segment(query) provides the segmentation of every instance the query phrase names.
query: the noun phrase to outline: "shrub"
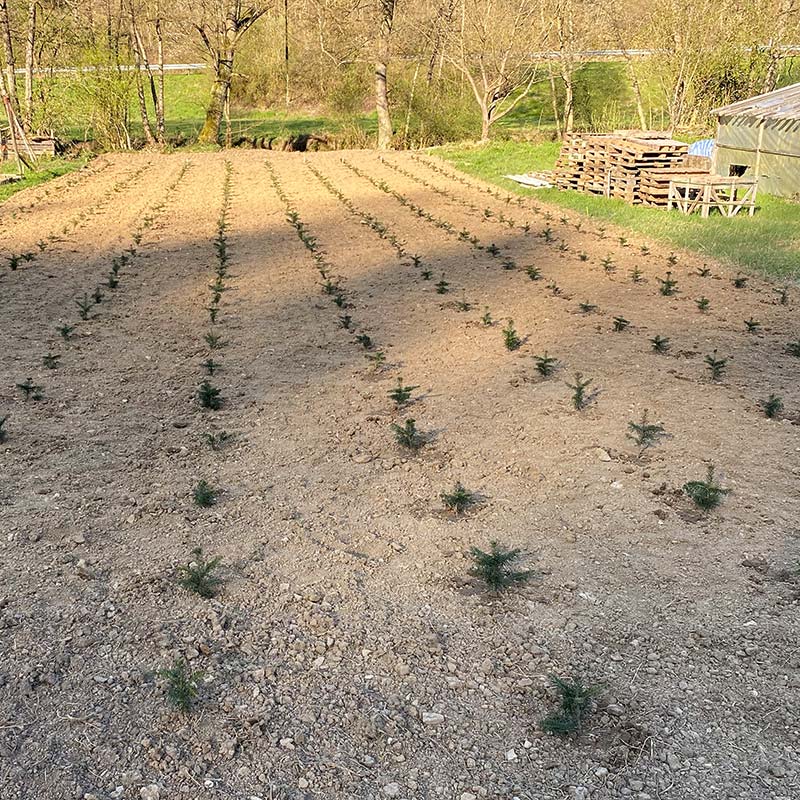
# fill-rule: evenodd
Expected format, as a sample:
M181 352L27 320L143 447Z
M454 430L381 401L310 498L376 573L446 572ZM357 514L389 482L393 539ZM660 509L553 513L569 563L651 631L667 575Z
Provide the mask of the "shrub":
M507 325L502 332L506 349L510 351L515 351L521 346L522 342L515 329L513 319L509 319Z
M699 298L695 302L697 307L701 312L705 312L709 308L710 300L704 296Z
M782 412L784 405L781 397L771 393L766 399L761 401L760 404L766 416L770 419L774 419Z
M671 348L670 338L657 335L650 339L653 350L658 353L665 353Z
M167 682L166 690L167 698L170 704L181 711L186 712L190 711L198 695L198 683L202 676L202 672L190 672L187 662L177 659L171 668L160 670L157 674Z
M630 273L630 278L632 282L637 283L642 282L643 278L643 274L641 270L636 266Z
M531 574L531 570L514 570L514 564L519 560L521 551L515 548L507 550L499 545L496 541L492 541L488 552L483 551L476 547L470 548L470 555L474 563L469 570L469 574L480 579L494 592L499 592L516 584L521 584L527 581Z
M221 408L222 402L221 394L219 388L213 386L207 381L203 381L198 388L197 396L201 406L207 409L217 410Z
M474 494L468 490L458 481L451 492L443 491L440 496L446 508L460 515L476 502L476 498Z
M709 465L707 472L707 476L705 481L691 481L686 483L683 488L685 492L699 508L708 511L718 506L724 497L731 490L723 488L716 483L714 476L714 465Z
M32 399L35 400L41 400L43 397L43 388L40 386L33 383L31 378L27 378L24 382L16 384L16 387L23 392L26 400Z
M89 317L89 313L95 304L93 299L87 294L84 294L83 298L78 298L75 302L79 310L79 315L82 320L87 320Z
M716 381L721 378L726 368L728 362L728 358L719 358L717 355L717 350L715 349L712 354L705 356L704 360L711 374L712 380Z
M195 503L199 506L205 508L213 506L217 500L217 490L211 486L206 480L200 480L193 490L192 495Z
M546 717L541 724L541 728L546 732L561 736L566 736L580 730L586 717L592 710L594 706L594 698L599 690L596 686L584 686L580 680L561 679L556 676L550 676L551 686L557 691L559 703L559 709Z
M668 271L664 279L658 279L660 284L660 293L665 296L673 296L677 291L677 281L672 278L672 272Z
M628 423L629 432L627 435L640 447L640 453L657 443L660 438L666 434L663 425L650 423L648 422L647 413L647 409L643 413L641 421L637 423L632 421Z
M629 327L630 323L627 319L621 316L615 316L613 319L613 330L617 332L623 331Z
M414 418L408 418L402 426L395 424L390 425L394 434L396 442L402 447L415 451L422 447L425 442L425 438L419 432L416 427Z
M616 270L613 260L609 254L600 261L601 265L606 273L609 274Z
M57 330L63 340L68 341L71 337L71 336L75 329L75 326L65 324L58 326Z
M536 363L536 368L540 375L544 377L550 377L557 367L558 362L557 358L548 356L547 350L543 355L539 356L539 355L534 356Z
M397 385L396 387L388 392L389 397L394 401L398 407L402 406L408 403L414 390L420 387L417 385L404 385L402 378L398 378Z
M525 271L530 280L535 281L541 279L542 275L540 269L534 266L528 266Z
M214 375L219 366L218 362L215 362L212 358L208 358L208 359L201 363L201 367L206 370L207 374L210 376Z
M223 582L222 578L214 574L222 560L218 557L207 561L203 559L202 549L198 547L192 550L190 562L178 568L178 582L183 588L204 598L209 599L215 596Z
M583 374L579 372L575 374L575 383L566 385L573 390L572 399L572 404L576 410L581 410L587 406L591 398L586 392L587 389L592 382L592 379L583 380Z

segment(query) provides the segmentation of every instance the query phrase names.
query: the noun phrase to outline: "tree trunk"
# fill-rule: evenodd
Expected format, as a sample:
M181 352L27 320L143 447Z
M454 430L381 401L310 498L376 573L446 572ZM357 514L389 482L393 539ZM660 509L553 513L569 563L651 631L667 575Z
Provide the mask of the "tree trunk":
M198 138L199 142L205 144L219 144L220 130L224 115L225 105L229 94L233 71L233 59L232 54L218 60L215 70L215 79L212 87L209 104L207 108L204 124Z
M382 13L377 45L377 56L375 66L375 97L378 127L378 149L391 149L393 131L388 96L387 63L389 59L389 40L392 28L395 5L395 0L381 0L381 9Z
M490 108L487 106L482 106L481 110L482 118L481 138L480 143L485 144L489 142L490 138L490 125L491 127Z
M38 0L30 0L28 12L28 26L26 38L25 83L23 126L29 133L33 126L33 85L35 62L36 31L38 4Z
M551 91L551 98L556 129L556 135L558 139L562 139L562 128L555 77L555 76L551 67L549 70L549 79Z
M136 92L139 106L143 132L148 146L154 146L156 142L151 125L146 100L143 78L144 67L149 69L144 57L144 48L136 22L133 0L129 4L129 11L130 27L134 60Z
M11 28L7 0L0 0L0 32L3 40L5 60L5 90L10 102L13 112L18 116L20 111L16 85L15 66Z
M165 115L164 92L164 38L162 24L160 3L158 3L156 11L155 28L157 43L157 55L159 71L157 88L154 98L158 141L163 144L165 140Z
M563 134L566 136L572 133L574 126L574 84L572 71L568 67L563 70L562 78L564 82L565 92L563 122Z

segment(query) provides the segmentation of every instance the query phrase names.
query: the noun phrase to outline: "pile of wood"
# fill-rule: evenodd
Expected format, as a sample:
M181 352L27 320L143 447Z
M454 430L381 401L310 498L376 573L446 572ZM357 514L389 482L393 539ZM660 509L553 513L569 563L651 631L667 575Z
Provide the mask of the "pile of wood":
M690 166L687 144L670 138L667 133L654 131L616 131L610 134L575 134L564 142L552 176L557 187L622 199L631 204L666 205L668 200L670 180L676 175L694 174L709 171L710 164L703 166Z

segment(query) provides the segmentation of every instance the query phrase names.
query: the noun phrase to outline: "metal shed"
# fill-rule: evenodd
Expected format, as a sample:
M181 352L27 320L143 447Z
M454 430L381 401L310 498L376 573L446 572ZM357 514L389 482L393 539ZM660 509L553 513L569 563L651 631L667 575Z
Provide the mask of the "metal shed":
M800 195L800 82L774 91L716 109L712 112L717 118L717 132L712 171L722 175L736 174L758 178L758 190L784 197Z

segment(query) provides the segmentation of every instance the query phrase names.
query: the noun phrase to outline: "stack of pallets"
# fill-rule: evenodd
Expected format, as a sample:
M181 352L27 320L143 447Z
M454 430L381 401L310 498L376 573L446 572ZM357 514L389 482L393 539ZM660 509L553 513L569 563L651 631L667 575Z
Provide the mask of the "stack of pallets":
M648 202L662 193L654 188L653 180L644 175L678 168L687 157L688 147L685 143L669 138L668 134L650 131L635 132L618 131L611 134L588 134L572 136L564 143L554 170L554 181L558 187L618 198L632 204L645 202L642 185L647 185ZM662 203L666 205L669 184L667 180L667 190Z

